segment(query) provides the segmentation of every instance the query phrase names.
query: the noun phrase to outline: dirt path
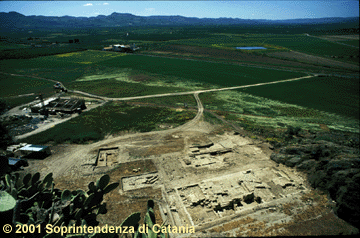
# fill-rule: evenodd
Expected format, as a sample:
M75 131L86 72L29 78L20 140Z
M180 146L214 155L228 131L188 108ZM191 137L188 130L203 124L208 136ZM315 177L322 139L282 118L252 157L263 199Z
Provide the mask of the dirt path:
M40 79L53 82L55 83L59 82L58 81L50 79L40 77L29 75L24 75L16 74L8 73L0 72L1 74L14 76L27 77L33 78Z
M51 118L52 121L45 124L38 124L38 128L37 129L27 133L17 136L14 137L15 140L19 140L39 133L47 130L53 127L58 124L65 122L78 116L80 115L76 113L77 114L72 114L67 118L60 118L62 119L56 118ZM91 107L89 107L82 112L84 112L88 111L100 106L104 105L105 101L101 103Z
M32 96L36 94L34 93L28 93L30 94L25 94L13 96L6 97L9 98L16 98L21 97Z
M305 78L309 78L314 76L305 76L303 77L280 81L266 83L262 83L251 85L240 86L208 90L202 90L190 92L178 93L173 93L156 95L152 95L136 97L113 99L110 100L127 100L143 98L150 97L158 97L175 95L188 94L193 94L197 103L198 110L197 114L193 119L182 125L178 127L162 131L154 131L142 133L137 133L105 139L101 141L93 143L89 145L78 146L78 149L71 155L71 159L66 159L66 162L65 162L53 167L53 171L54 177L62 175L72 167L81 166L84 160L84 154L87 154L87 152L96 148L104 147L126 141L133 141L149 136L154 136L158 139L165 136L176 132L197 131L203 131L200 124L202 116L203 116L204 108L198 95L201 93L235 89L249 87L271 84L293 81L300 80ZM87 92L86 95L90 95ZM107 99L106 97L103 98Z
M119 98L112 98L100 96L80 91L76 90L67 90L70 92L80 94L87 96L101 99L105 101L111 101L109 100L118 101L126 101L140 99L156 97L162 97L180 95L186 95L193 94L197 103L198 112L194 119L177 128L171 129L169 131L185 130L192 127L199 121L203 114L204 109L200 99L199 100L198 94L202 93L213 92L228 90L259 86L271 84L274 84L287 82L300 80L302 79L315 77L311 75L285 80L262 83L247 85L230 87L214 89L204 90L191 91L187 92L171 93L150 95L142 96L131 97ZM72 117L65 119L50 123L43 127L33 131L16 137L15 139L22 139L46 130L58 124L73 118ZM45 80L54 81L50 79L40 78ZM17 76L25 76L23 75L14 75ZM155 133L160 133L158 132L152 132Z
M283 229L279 224L285 227L294 224L293 217L304 214L314 220L327 214L327 210L318 208L318 203L309 200L304 202L302 196L311 191L303 181L302 175L293 170L282 165L276 165L274 161L269 159L271 152L267 143L259 143L247 137L226 132L222 135L209 135L213 128L202 120L204 108L199 97L200 93L212 92L287 82L305 79L315 76L304 76L304 77L272 82L207 90L202 90L179 93L173 93L114 99L105 97L100 97L105 101L118 100L129 100L150 97L160 97L187 94L193 94L196 101L198 110L195 117L183 125L172 129L112 137L94 143L81 145L69 144L54 146L52 155L45 159L30 161L29 169L40 173L44 176L51 172L57 184L70 189L85 189L88 183L104 173L110 173L111 167L100 168L94 167L97 151L102 147L118 147L121 153L120 166L111 175L112 179L116 179L123 184L124 172L132 177L144 175L145 166L141 168L141 173L130 172L139 167L140 161L152 160L159 176L159 183L148 190L125 191L120 189L112 193L111 197L107 200L110 218L102 218L104 222L114 221L119 211L127 210L132 213L128 206L134 207L144 202L141 197L155 196L156 191L161 191L156 203L161 205L161 211L165 211L168 217L176 217L169 224L178 226L188 224L194 225L197 232L208 231L220 224L227 225L229 231L226 235L235 237L240 236L237 229L241 226L244 231L252 231L252 227L258 227L261 232L269 229L259 226L266 221L270 230ZM238 191L247 193L252 192L260 196L262 200L261 204L243 202L240 207L220 214L201 206L189 206L189 202L185 203L183 197L189 201L194 197L200 200L201 196L219 190L211 189L212 185L222 191L230 191L230 196L237 196ZM224 158L219 155L213 156L215 165L186 166L183 159L189 157L190 152L189 147L199 141L206 142L205 138L214 143L213 147L222 148L231 148ZM161 150L156 156L152 155L148 158L137 158L128 151L152 149L154 151L162 147L169 148L175 143L184 149L173 153L168 149ZM250 228L243 225L241 219L251 220ZM194 157L192 161L208 160L213 158ZM281 184L283 179L292 185L285 187ZM98 96L78 91L77 93L93 97ZM252 188L260 184L264 186L259 189ZM316 210L308 216L307 210ZM229 198L221 196L222 202ZM168 218L161 213L162 220ZM120 224L123 217L115 221ZM239 178L244 185L239 186ZM204 193L203 187L208 190Z
M214 89L202 90L184 92L172 93L158 94L142 96L131 97L117 98L112 98L100 96L75 90L67 90L70 92L81 94L92 97L97 97L101 99L106 100L123 101L140 99L156 97L161 97L172 96L185 95L194 94L195 98L197 101L199 107L199 103L201 104L200 100L196 99L196 94L220 91L237 89L264 85L281 83L300 80L302 79L309 78L317 76L318 75L307 75L309 76L304 76L302 77L284 80L270 82L254 84L249 85L237 86Z

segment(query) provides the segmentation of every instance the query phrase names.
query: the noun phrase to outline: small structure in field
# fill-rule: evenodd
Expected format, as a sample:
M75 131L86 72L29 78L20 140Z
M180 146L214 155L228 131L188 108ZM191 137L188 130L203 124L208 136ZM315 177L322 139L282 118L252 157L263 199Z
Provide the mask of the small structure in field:
M31 111L36 113L40 111L43 108L49 112L51 114L55 114L59 112L64 113L70 113L79 112L82 110L86 109L85 100L81 99L75 99L55 98L52 98L48 99L43 101L45 102L37 104L31 107Z
M45 158L50 155L51 155L51 151L49 146L36 145L23 143L19 143L21 144L9 146L7 149L7 151L9 151L13 153L16 158L23 157L28 158L41 159Z
M135 44L131 45L123 45L117 44L115 45L110 45L109 47L105 47L104 46L103 51L107 51L124 52L131 53L139 49L139 47L136 47Z

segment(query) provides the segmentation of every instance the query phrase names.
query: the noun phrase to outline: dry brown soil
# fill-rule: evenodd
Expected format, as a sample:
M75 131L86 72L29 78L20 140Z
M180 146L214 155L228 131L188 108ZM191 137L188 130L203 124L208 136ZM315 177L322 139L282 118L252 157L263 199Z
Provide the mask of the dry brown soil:
M268 144L248 138L244 135L233 135L234 131L227 127L211 125L205 122L201 118L193 124L183 126L181 130L174 129L156 132L131 134L111 138L88 145L59 145L51 147L52 155L43 160L32 160L24 172L31 172L40 171L43 177L51 171L54 175L55 183L57 188L74 190L79 189L87 190L88 183L96 180L104 174L109 174L112 182L119 182L120 186L105 196L108 213L98 217L100 224L118 225L131 213L140 211L144 215L148 199L153 199L156 205L155 209L156 219L159 225L165 220L172 225L172 220L169 216L178 214L185 221L189 221L185 212L195 210L175 202L177 211L173 212L169 210L169 206L177 199L173 189L184 188L190 184L217 179L226 178L250 169L257 171L279 170L281 173L300 181L302 175L293 170L281 165L279 166L269 159L271 152ZM200 213L197 218L194 212L191 219L197 219L195 236L241 236L286 235L313 235L336 234L350 232L355 229L332 214L326 196L316 193L308 185L303 184L304 189L297 193L295 187L279 196L279 202L275 200L269 203L261 203L260 209L255 209L257 204L253 203L232 218L217 218L219 222L201 223L201 207L197 207ZM215 158L224 158L224 162L218 164L198 167L187 167L182 160L190 155L189 149L196 145L205 145L212 142L216 146L223 145L232 146L233 151ZM159 182L152 186L123 192L121 183L124 177L145 175L152 172L158 172ZM107 148L117 146L120 152L117 165L110 167L98 167L94 166L98 149ZM179 222L178 218L174 218L175 222Z

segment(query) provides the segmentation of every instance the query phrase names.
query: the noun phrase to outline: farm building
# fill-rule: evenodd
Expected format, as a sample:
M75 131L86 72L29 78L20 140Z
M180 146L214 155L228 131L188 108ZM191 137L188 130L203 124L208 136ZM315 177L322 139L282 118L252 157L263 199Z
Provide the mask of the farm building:
M36 158L44 158L51 154L50 148L47 146L45 146L28 144L25 146L20 148L19 150L22 155L27 157Z
M54 114L58 112L65 113L72 113L80 111L86 109L85 102L84 100L80 99L67 99L55 98L52 98L45 100L44 103L40 103L35 105L31 107L31 111L36 113L39 112L43 105L46 110L48 110L50 114Z
M32 106L31 107L31 111L36 113L40 111L39 110L43 107L41 106L45 106L45 107L51 102L57 99L55 98L51 98L44 100L45 101L39 103Z
M50 147L48 146L35 145L23 143L17 145L8 146L7 151L11 151L15 156L16 157L24 157L29 158L42 159L50 155L51 155Z
M125 52L133 52L139 49L139 47L136 47L134 43L132 46L128 45L122 45L118 44L116 45L110 45L109 47L105 47L104 46L103 51L108 51Z

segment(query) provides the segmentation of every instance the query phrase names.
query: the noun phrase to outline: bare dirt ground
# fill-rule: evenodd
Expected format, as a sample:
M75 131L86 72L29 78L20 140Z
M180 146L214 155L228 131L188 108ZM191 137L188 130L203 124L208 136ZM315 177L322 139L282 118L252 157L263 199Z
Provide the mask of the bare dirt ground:
M168 224L176 226L194 226L197 234L172 234L172 237L189 236L233 236L284 235L316 235L350 233L355 229L336 217L330 210L331 201L308 186L302 174L283 165L278 165L269 158L272 151L267 143L254 140L223 127L204 122L200 113L196 119L180 127L164 131L132 134L112 138L86 145L60 145L52 147L52 155L43 160L32 160L24 172L40 171L43 177L51 171L54 175L56 187L63 189L80 189L87 190L87 184L98 179L103 174L109 174L112 182L119 182L121 186L104 197L107 203L108 213L99 217L101 224L119 225L125 217L136 211L145 211L147 199L153 199L156 204L155 214L158 224L166 220ZM117 147L116 162L108 166L95 166L98 149ZM149 183L143 182L150 179Z

